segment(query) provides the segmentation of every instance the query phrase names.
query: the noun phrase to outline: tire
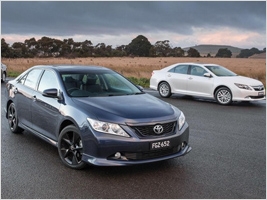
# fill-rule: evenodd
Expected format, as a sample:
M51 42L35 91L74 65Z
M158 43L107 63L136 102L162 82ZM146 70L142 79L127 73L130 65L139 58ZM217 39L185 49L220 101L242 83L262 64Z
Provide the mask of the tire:
M171 90L171 89L170 85L166 82L162 82L161 84L160 82L159 88L158 88L160 96L164 98L167 98L171 96L172 95Z
M17 111L14 103L11 103L8 108L7 112L8 120L9 127L11 131L11 132L16 133L22 133L23 131L23 129L18 126L19 119L18 118Z
M6 74L7 73L3 72L1 82L4 83L6 82Z
M81 137L79 133L79 131L74 125L70 125L66 127L60 132L60 134L58 140L58 149L59 155L64 164L69 167L73 169L80 169L85 168L86 164L82 159L83 149L83 145Z
M215 94L215 98L218 103L222 105L228 105L232 103L232 94L230 90L226 87L222 87L218 89L217 90Z

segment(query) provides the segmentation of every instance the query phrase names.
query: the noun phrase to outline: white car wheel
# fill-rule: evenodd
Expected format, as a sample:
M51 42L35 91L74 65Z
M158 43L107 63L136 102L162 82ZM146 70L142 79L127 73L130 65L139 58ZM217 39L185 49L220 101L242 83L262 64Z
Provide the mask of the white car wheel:
M167 82L162 82L159 86L159 93L161 97L167 98L171 96L171 88Z
M219 104L226 105L230 104L232 101L232 95L231 91L227 88L225 87L221 87L223 88L219 88L216 92L215 96L216 100Z

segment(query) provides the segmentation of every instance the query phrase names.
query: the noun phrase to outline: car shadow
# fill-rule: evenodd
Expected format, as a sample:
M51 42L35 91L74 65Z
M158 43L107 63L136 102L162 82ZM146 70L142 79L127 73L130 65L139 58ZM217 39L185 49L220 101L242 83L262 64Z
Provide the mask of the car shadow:
M216 102L215 100L208 98L201 97L197 97L186 95L173 95L172 94L171 99L174 99L188 101L188 100L194 102L207 103L220 106L224 106L226 105L221 105ZM230 106L247 107L265 107L266 105L266 100L262 100L258 101L234 101L230 104L225 106ZM161 98L162 100L166 100L167 99Z

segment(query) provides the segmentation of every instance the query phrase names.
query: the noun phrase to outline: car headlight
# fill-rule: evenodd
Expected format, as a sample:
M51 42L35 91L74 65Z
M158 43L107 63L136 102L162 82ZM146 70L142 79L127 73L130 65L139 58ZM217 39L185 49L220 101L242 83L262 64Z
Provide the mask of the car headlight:
M252 90L248 85L235 83L235 84L238 88L248 90Z
M178 120L179 127L178 127L179 129L180 131L185 123L185 117L182 111L181 113Z
M126 137L131 137L117 124L116 124L105 122L100 121L88 118L87 119L88 121L94 130L105 133L115 135Z

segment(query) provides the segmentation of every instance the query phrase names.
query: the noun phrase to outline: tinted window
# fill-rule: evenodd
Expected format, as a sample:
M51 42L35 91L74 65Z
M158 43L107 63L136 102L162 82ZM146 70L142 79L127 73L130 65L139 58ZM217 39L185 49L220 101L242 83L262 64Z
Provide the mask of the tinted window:
M58 88L58 85L57 78L54 72L50 71L51 70L46 70L43 74L42 76L39 84L38 91L42 92L47 89Z
M41 69L34 69L32 70L28 73L28 74L24 83L24 85L25 85L31 88L35 89L38 79L42 71Z
M201 67L197 66L191 66L191 75L200 76L204 76L205 73L207 73L207 71Z
M168 71L170 72L182 74L187 74L188 70L188 65L181 65L177 66L173 68L170 70Z
M101 72L92 72L87 72L72 74L68 73L64 74L61 74L62 78L64 84L68 94L73 97L87 97L106 96L127 95L131 95L138 94L142 93L138 88L125 78L117 73L107 71Z

